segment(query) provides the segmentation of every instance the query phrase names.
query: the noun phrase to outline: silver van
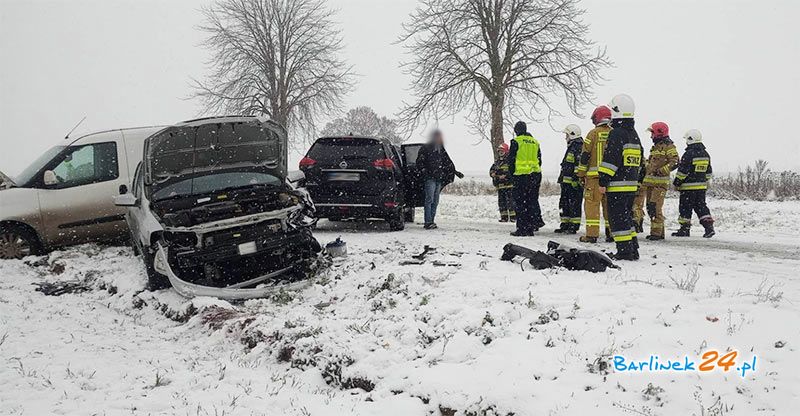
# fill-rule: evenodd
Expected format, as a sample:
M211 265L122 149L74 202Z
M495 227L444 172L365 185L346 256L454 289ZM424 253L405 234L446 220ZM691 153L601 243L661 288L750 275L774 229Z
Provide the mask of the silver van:
M143 144L145 139L164 127L142 127L136 128L111 130L89 134L64 144L54 146L43 154L17 176L12 178L0 172L0 259L21 258L28 255L41 253L56 248L89 242L111 241L124 239L129 234L125 219L125 209L114 204L114 196L119 195L121 186L128 187L136 167L142 159Z

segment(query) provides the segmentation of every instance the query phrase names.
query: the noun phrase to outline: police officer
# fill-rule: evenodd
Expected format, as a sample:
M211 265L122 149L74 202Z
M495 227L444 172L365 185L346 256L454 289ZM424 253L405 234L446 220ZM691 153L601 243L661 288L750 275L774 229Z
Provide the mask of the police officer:
M575 172L580 156L583 143L580 127L574 124L569 124L563 131L567 145L566 151L561 163L561 171L557 181L560 185L561 190L559 203L560 215L560 228L556 229L555 233L575 234L580 227L582 214L581 207L583 193L582 186L578 179Z
M664 225L663 204L670 182L670 172L676 168L678 163L678 151L669 136L669 126L663 122L655 122L647 130L651 135L653 142L649 155L645 163L640 187L634 203L634 219L636 232L643 232L642 222L644 215L645 202L647 213L651 220L650 234L646 238L650 240L664 240Z
M511 236L533 236L535 231L544 224L541 218L541 212L538 199L541 182L541 153L538 141L528 132L526 123L519 121L514 125L514 132L516 136L511 142L508 158L509 162L509 171L512 176L514 198L517 216L516 229Z
M638 188L639 173L643 163L641 143L634 125L634 116L635 106L631 97L625 94L619 94L613 98L609 106L612 111L612 122L607 144L599 170L600 191L606 195L609 209L610 228L617 247L617 253L613 254L612 258L620 260L639 260L638 243L634 227L632 213L633 204Z
M610 130L611 110L605 106L599 106L592 112L591 120L596 127L587 133L582 148L580 162L576 170L576 174L584 184L584 208L586 219L586 234L580 237L579 242L596 243L599 236L601 206L603 212L605 233L607 242L613 242L609 227L607 200L605 195L600 192L599 179L599 167L601 163Z
M706 202L706 191L708 187L708 181L712 176L712 168L709 155L703 143L700 131L692 129L686 132L684 136L687 146L679 164L675 179L673 183L680 193L679 204L679 216L680 229L671 235L678 237L688 237L690 233L692 211L696 213L701 224L705 228L704 238L710 238L716 234L713 225L714 221Z

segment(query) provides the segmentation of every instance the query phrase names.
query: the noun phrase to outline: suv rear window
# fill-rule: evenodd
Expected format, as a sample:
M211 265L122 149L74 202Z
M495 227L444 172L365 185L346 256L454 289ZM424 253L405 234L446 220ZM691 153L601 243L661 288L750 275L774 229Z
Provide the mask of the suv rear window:
M325 160L334 161L360 159L373 160L382 159L386 157L383 146L379 140L367 138L341 137L343 138L324 138L318 139L308 152L308 157L315 160Z

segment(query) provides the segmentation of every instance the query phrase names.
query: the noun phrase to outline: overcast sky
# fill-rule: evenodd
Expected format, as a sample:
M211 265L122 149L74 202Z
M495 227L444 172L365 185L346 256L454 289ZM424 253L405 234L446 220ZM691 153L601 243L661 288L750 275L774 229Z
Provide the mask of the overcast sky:
M650 141L644 130L652 121L667 121L681 151L683 132L693 127L701 130L717 171L732 171L759 158L768 160L773 168L800 170L800 141L795 124L800 94L800 27L795 20L800 14L800 0L667 0L586 0L582 2L594 41L607 49L616 66L604 72L607 82L597 89L596 103L587 103L583 113L590 113L595 104L606 104L615 93L626 92L636 100L638 128L646 147ZM75 134L113 128L172 123L199 115L199 103L189 100L191 77L203 77L207 52L198 46L203 37L196 29L202 18L198 1L43 0L0 0L0 170L15 175L46 148L56 144L84 115L88 118ZM366 104L385 116L394 114L409 96L407 89L409 81L398 66L405 58L401 47L392 43L401 34L401 26L415 6L416 0L331 0L330 5L337 9L346 45L345 55L359 75L356 88L347 98L343 109ZM488 143L479 143L457 119L440 121L449 150L458 167L465 172L483 172L491 162ZM564 150L563 136L547 124L531 124L530 129L542 144L546 172L554 172ZM587 118L568 117L554 121L554 128L576 122L586 131L592 126ZM421 134L410 140L422 140Z

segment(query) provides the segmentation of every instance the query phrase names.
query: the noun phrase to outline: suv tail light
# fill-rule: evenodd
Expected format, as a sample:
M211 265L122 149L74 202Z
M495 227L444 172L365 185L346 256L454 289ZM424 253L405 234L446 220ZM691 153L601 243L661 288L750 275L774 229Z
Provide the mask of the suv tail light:
M378 159L374 161L373 160L373 165L375 168L382 169L393 169L395 166L394 162L390 159L386 158L384 159Z
M308 157L303 157L299 162L299 169L308 168L316 164L316 160L312 159Z

